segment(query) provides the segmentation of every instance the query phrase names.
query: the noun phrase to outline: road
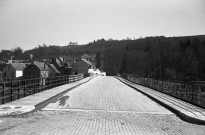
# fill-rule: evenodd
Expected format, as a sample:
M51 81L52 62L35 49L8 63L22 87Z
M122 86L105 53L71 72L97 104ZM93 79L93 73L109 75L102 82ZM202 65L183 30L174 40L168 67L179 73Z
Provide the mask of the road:
M90 81L66 93L62 96L52 101L43 108L42 109L24 116L14 117L4 117L0 118L0 134L8 135L13 134L17 135L24 134L43 134L41 135L50 134L84 134L90 135L93 134L103 134L107 135L111 134L116 135L120 134L147 135L185 135L191 135L195 134L200 135L205 135L205 126L188 123L180 119L174 114L162 106L137 91L122 83L114 77L96 77Z

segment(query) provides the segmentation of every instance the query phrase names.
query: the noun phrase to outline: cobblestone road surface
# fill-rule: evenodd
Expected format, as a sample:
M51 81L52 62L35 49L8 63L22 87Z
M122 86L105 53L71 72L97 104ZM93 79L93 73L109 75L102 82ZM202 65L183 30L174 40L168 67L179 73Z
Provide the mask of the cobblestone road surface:
M59 135L71 134L88 135L96 134L103 135L115 134L136 135L201 135L205 135L205 126L192 124L183 121L177 117L177 116L140 93L129 87L112 77L97 77L85 84L72 90L56 100L53 101L41 110L24 116L14 117L0 117L0 135L27 135L31 134L44 135L48 134Z

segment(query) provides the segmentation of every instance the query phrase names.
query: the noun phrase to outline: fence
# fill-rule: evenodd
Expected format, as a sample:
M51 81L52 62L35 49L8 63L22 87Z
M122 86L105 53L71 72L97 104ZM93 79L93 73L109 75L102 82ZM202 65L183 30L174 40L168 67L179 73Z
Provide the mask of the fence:
M4 104L26 96L40 92L45 90L59 86L65 84L74 82L80 80L84 78L84 75L82 74L78 74L80 75L74 75L58 76L47 78L37 78L33 79L21 80L5 82L1 82L0 85L0 104Z
M143 86L148 87L155 90L165 93L172 96L183 100L199 106L204 108L205 106L205 86L195 85L197 84L191 83L186 83L184 84L180 83L176 83L165 81L157 80L149 78L141 77L139 77L135 75L123 75L122 77L130 81Z

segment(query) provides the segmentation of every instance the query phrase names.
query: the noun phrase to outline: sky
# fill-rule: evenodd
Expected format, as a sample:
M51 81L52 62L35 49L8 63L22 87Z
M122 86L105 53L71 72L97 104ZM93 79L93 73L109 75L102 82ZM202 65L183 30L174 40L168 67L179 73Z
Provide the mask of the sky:
M12 49L18 46L25 50L34 48L44 44L49 45L58 45L63 46L68 45L69 42L78 42L78 44L84 44L99 39L110 39L108 38L116 39L135 38L151 36L165 36L169 37L176 36L199 35L205 35L205 0L0 0L0 49Z

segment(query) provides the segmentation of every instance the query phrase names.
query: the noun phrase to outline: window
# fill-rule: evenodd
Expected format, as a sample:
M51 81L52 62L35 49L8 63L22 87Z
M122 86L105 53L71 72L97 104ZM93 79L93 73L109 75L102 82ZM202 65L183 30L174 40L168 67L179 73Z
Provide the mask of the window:
M10 70L10 67L8 67L8 70Z
M6 72L4 72L4 77L6 77Z

